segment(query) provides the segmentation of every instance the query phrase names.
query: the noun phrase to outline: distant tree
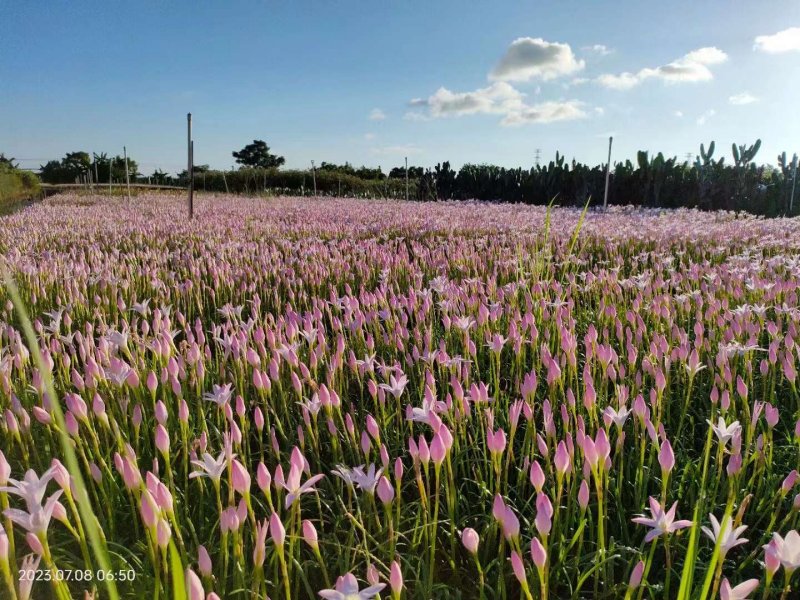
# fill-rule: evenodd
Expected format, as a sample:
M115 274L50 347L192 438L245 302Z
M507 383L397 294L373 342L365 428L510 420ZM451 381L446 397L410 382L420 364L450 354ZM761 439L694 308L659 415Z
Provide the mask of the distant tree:
M166 185L171 182L171 178L168 173L163 171L160 169L156 169L151 176L152 182L157 185Z
M423 176L424 171L423 167L408 166L408 176L415 179L419 178ZM405 166L392 168L388 176L390 178L405 178Z
M3 167L11 169L15 169L19 166L16 163L14 158L6 157L4 153L0 153L0 167Z
M84 175L89 172L91 165L91 161L88 152L78 151L67 153L61 161L52 160L40 166L40 178L46 183L74 183L77 177Z
M269 146L263 140L254 140L252 144L248 144L242 150L231 152L237 163L246 167L273 168L279 167L285 163L284 157L271 154Z
M111 160L111 173L114 180L120 182L124 182L126 176L125 172L126 168L125 158L118 155ZM140 175L137 162L129 156L127 158L128 173L131 180L135 180Z
M359 178L367 180L375 180L384 179L386 176L382 171L380 167L376 168L371 168L364 166L357 168L354 174Z
M320 171L324 171L333 172L351 175L356 176L356 170L348 161L343 165L338 165L334 163L330 163L323 161L318 168Z

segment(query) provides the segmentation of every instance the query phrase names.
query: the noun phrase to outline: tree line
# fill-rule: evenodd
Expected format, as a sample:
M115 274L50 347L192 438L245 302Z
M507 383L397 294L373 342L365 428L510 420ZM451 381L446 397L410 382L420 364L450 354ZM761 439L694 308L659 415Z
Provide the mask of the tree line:
M777 157L777 167L754 162L761 144L758 139L753 145L732 145L730 158L715 155L716 144L702 145L694 161L681 161L645 151L638 152L635 161L627 160L613 163L610 173L609 204L672 208L693 207L709 210L740 210L770 216L800 213L797 199L793 200L797 167L797 154L789 159L785 152ZM447 160L432 168L408 167L408 196L416 200L479 200L536 204L555 202L562 205L602 204L606 173L605 165L587 165L557 153L554 160L527 168L509 168L485 164L465 164L456 171ZM309 170L283 169L285 158L274 154L262 139L232 153L240 169L229 171L213 170L204 165L194 166L195 189L231 193L260 193L341 196L404 198L406 194L406 167L393 167L386 174L379 168L324 162ZM125 181L125 161L120 157L73 152L60 161L51 161L41 167L40 178L47 183L71 183L86 177L99 181ZM131 181L163 184L186 185L188 178L186 169L174 176L159 170L148 176L139 173L136 161L128 157L128 169Z

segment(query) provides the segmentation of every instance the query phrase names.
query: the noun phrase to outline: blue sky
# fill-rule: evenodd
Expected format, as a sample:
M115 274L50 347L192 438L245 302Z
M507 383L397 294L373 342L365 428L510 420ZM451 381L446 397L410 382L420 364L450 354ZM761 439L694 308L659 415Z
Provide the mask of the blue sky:
M775 163L778 151L800 151L800 119L796 118L800 76L800 4L795 0L672 2L613 1L537 2L442 1L140 2L119 3L53 2L0 4L0 151L23 159L27 168L75 149L120 154L124 144L146 174L158 167L175 172L185 165L185 113L193 112L196 163L231 168L231 152L255 138L263 139L293 167L307 167L312 160L393 167L408 155L410 164L484 162L510 166L531 166L537 148L548 161L557 151L590 163L605 162L608 135L614 133L614 159L632 158L638 149L660 150L681 157L713 139L730 161L730 144L763 140L757 161Z

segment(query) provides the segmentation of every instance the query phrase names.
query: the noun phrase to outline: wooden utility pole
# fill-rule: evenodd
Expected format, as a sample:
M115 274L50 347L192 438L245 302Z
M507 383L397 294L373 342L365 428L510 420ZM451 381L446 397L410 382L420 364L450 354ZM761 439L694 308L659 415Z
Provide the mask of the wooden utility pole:
M123 149L124 155L126 182L128 201L130 202L131 198L130 189L129 172L129 168L126 148L124 145Z
M97 160L95 158L94 163L94 176L95 184L99 185L100 184L98 172Z
M188 208L189 218L193 219L194 214L193 205L193 188L194 184L193 161L192 119L191 113L187 113L187 153L188 159L187 174L188 196Z
M317 195L317 190L315 172L315 164L313 160L311 161L312 169L312 173L314 192L314 196L316 199Z
M612 148L613 136L610 136L609 139L608 160L607 165L605 183L605 188L603 206L604 210L607 208L609 187L610 173L611 152Z
M409 199L409 188L408 165L408 160L406 155L405 160L405 200L408 201Z

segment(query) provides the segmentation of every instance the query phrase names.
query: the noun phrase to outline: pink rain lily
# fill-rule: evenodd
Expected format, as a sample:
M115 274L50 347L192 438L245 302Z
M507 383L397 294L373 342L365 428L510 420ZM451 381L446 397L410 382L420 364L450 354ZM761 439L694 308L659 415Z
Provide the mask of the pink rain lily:
M386 586L386 584L381 583L359 590L359 586L355 577L351 572L337 578L334 590L328 589L320 591L319 595L327 600L370 600L379 594Z
M800 566L800 534L795 530L791 530L783 539L777 532L773 533L773 539L775 552L781 564L788 573L791 573Z
M706 421L712 428L719 442L725 446L729 443L728 442L741 432L741 424L737 421L733 421L730 425L726 425L725 420L720 416L716 425L709 420Z
M279 483L288 493L285 499L285 507L288 508L303 494L311 492L315 490L314 485L319 481L325 477L322 473L311 477L303 483L300 483L303 470L303 460L301 456L298 460L295 453L292 453L292 460L288 476L284 482Z
M675 521L675 516L677 505L676 501L669 510L665 512L660 504L652 495L649 499L651 518L641 516L632 519L632 522L652 528L646 535L644 541L646 543L651 541L664 534L672 533L680 529L691 526L692 522L688 520L681 520Z
M365 473L364 469L364 465L358 466L351 469L347 467L340 465L331 472L342 479L350 486L356 485L361 489L373 495L382 475L383 468L377 469L374 464L370 464Z
M222 386L215 384L212 387L212 391L208 392L203 395L204 400L212 402L221 408L228 404L230 402L232 395L232 384L229 383Z
M758 579L750 579L732 588L727 578L724 578L720 587L720 600L746 600L753 591L759 586L760 582Z
M204 453L201 460L192 460L191 464L197 468L189 474L189 478L203 477L207 477L218 483L226 468L227 464L226 454L224 452L219 454L216 459L208 453Z
M29 532L37 534L45 534L48 528L59 498L64 490L57 490L43 505L36 501L28 506L28 511L10 508L3 511L6 517Z
M732 521L729 515L723 518L724 532L720 538L721 529L723 528L717 519L713 514L709 514L712 528L710 531L708 527L702 526L701 529L715 544L719 542L720 552L723 559L732 548L747 543L749 540L739 537L748 527L743 525L736 528L732 528Z
M0 487L0 491L19 496L24 500L30 511L32 507L41 505L48 483L55 475L55 469L51 468L45 471L40 478L31 468L26 472L22 480L17 480L12 478L8 478L8 486Z
M406 387L408 380L404 374L399 375L396 379L394 375L390 375L390 384L383 383L379 384L380 388L388 392L397 399L399 399Z

